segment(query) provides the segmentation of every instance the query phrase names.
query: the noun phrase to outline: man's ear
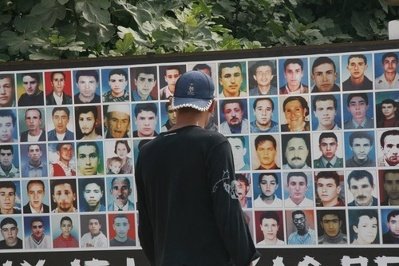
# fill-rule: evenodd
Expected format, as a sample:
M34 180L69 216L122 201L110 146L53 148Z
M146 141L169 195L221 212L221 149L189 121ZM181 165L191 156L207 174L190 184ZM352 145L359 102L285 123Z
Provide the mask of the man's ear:
M213 113L216 105L216 101L214 100L212 100L212 104L210 106L208 110L209 113Z

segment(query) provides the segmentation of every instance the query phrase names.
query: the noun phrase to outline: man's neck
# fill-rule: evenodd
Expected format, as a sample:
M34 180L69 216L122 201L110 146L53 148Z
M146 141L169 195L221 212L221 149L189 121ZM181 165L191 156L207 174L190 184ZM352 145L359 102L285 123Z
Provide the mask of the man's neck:
M257 122L259 121L256 121L256 125L259 129L264 130L266 130L270 128L271 126L271 120L266 124L261 124Z
M319 124L318 130L331 130L335 127L335 123L331 124L333 125L325 125Z
M42 133L42 129L39 128L39 129L30 130L28 133L30 134L28 135L34 136L38 136Z
M293 199L291 198L292 201L297 205L298 205L305 199L303 198L297 199Z
M391 115L387 117L385 115L384 120L394 119L395 117L395 113L391 114Z
M351 75L351 83L355 85L359 85L363 83L365 79L365 77L363 74L362 76L358 78L353 78Z
M362 117L364 118L358 119L353 118L353 121L358 125L362 125L362 124L366 119L366 117Z
M115 237L115 241L116 240L120 242L125 242L129 239L128 238L127 236L123 237L123 238L118 236L117 234Z
M137 89L137 93L141 100L146 100L148 98L149 94L143 95L145 94L141 94Z
M31 202L29 205L31 209L35 210L38 214L39 213L43 210L42 209L43 204L40 205L40 207L36 208L31 205Z
M240 93L240 91L239 91L235 93L229 93L224 90L222 92L225 97L239 97Z
M31 166L36 167L37 167L41 165L41 161L40 160L38 161L31 161L30 159L29 163Z
M125 91L124 90L120 93L115 93L115 92L111 90L111 93L112 97L116 98L121 97L123 96Z
M268 94L270 90L271 86L270 87L270 82L268 85L260 86L258 83L258 89L261 94Z
M2 215L3 214L13 214L14 210L13 212L13 208L9 209L2 209L4 208L0 209Z
M330 201L326 202L322 202L324 208L325 207L332 207L338 205L338 198L335 198Z
M92 101L94 99L95 95L94 93L91 97L87 97L83 96L80 92L79 95L80 96L78 96L81 101L81 102L88 103Z
M308 233L308 228L306 227L302 230L297 230L297 233L300 235L304 235Z
M88 134L84 134L82 139L96 139L97 137L97 132L96 134L94 127L93 130Z
M366 157L366 158L362 160L363 159L358 159L357 157L353 157L353 159L356 163L361 165L362 164L366 162L367 160L368 162L368 157Z
M265 169L272 169L276 168L276 164L273 160L273 163L266 165L265 164L261 164L261 167Z
M288 91L288 92L295 93L299 91L300 91L301 87L302 89L302 84L300 83L298 87L294 88L291 88L287 83L286 87Z
M69 161L65 160L60 158L59 161L64 164L64 165L69 166Z
M63 96L63 92L61 91L62 92L58 92L54 91L54 95L59 96L57 97L62 97Z
M41 240L42 238L43 240L44 235L42 235L38 237L37 237L34 235L31 236L37 241Z
M269 204L273 203L274 199L275 201L275 196L274 194L269 196L267 196L262 193L261 195L261 199L266 203Z
M12 167L12 164L8 165L10 166L4 166L2 165L0 166L3 171L7 173L10 171L11 171Z
M386 80L388 84L392 84L394 81L397 73L395 72L385 72L384 75Z
M247 198L244 196L243 198L239 199L241 207L246 207L247 205Z

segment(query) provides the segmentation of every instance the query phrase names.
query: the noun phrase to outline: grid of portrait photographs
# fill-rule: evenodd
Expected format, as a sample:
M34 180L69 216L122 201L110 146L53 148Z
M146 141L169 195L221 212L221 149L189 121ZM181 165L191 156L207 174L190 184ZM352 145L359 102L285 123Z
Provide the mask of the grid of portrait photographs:
M217 107L206 128L224 134L231 145L234 159L237 196L241 204L257 248L326 246L363 247L367 245L386 245L399 243L399 82L398 65L399 49L365 52L199 62L187 62L88 68L61 69L9 72L0 72L0 252L6 250L51 250L140 248L137 232L137 219L134 165L141 146L161 133L169 130L176 122L176 114L170 105L177 79L186 71L201 71L211 76L215 84L215 96Z

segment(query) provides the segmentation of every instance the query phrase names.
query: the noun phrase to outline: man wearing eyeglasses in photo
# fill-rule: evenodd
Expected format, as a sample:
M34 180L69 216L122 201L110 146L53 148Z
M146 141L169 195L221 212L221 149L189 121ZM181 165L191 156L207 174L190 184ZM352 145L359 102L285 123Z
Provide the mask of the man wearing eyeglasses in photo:
M28 236L25 240L25 248L28 249L46 249L51 248L51 240L49 236L45 234L45 229L43 220L39 217L32 217L30 224L31 228L31 235Z
M182 74L181 67L179 66L169 66L165 68L165 73L164 77L167 84L167 85L160 89L160 99L163 100L170 99L168 98L173 97L175 89L176 82L181 75Z
M0 249L22 249L22 241L18 236L18 226L16 220L10 217L6 217L1 221L0 226L1 230L1 234L3 238L4 239L0 241Z

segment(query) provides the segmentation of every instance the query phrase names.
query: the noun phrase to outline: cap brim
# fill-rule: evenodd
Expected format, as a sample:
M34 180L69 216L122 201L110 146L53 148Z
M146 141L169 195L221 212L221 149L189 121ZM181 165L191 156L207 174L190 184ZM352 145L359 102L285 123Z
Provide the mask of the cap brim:
M192 108L201 111L207 111L210 107L213 101L213 99L206 100L206 99L187 98L183 98L173 97L172 100L172 109L176 110L185 107Z

